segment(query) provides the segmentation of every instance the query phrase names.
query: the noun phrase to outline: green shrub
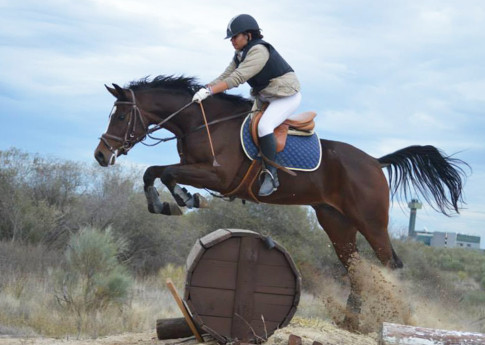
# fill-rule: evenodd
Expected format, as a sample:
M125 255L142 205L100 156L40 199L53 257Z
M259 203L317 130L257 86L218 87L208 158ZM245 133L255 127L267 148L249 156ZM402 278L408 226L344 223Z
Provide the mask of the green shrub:
M71 238L69 245L65 253L65 269L60 275L57 296L58 300L62 306L76 313L78 320L78 332L81 333L85 320L98 312L107 308L112 305L121 305L127 299L132 282L132 278L124 267L118 261L117 256L123 249L123 244L114 240L109 229L103 232L93 228L85 228Z
M477 290L473 290L475 291L468 291L463 297L463 301L469 305L485 305L485 291Z

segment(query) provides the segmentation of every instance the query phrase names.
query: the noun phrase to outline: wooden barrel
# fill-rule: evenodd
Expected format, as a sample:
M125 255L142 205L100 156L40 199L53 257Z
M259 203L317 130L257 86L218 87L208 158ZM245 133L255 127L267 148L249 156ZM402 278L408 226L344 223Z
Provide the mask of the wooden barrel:
M236 229L219 229L198 240L192 249L187 259L187 275L184 300L194 319L200 328L213 336L220 344L238 340L243 342L260 343L264 341L277 329L287 325L295 313L300 297L301 277L291 257L284 248L270 239L252 231Z

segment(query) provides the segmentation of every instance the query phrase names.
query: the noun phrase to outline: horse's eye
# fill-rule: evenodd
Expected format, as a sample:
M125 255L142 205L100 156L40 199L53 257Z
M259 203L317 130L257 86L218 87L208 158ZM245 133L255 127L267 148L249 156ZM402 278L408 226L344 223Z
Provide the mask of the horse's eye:
M123 121L125 119L126 115L127 114L122 113L124 114L119 115L118 118L119 120Z

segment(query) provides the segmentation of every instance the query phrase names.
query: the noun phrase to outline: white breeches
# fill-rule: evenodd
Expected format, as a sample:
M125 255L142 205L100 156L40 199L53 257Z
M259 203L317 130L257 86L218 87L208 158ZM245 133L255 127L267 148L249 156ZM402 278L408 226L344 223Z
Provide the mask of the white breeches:
M260 98L264 101L269 102L269 105L263 115L258 125L258 136L261 137L273 133L274 129L287 119L298 120L298 114L293 114L300 104L302 97L300 91L294 95L281 98L273 98L269 99L265 98Z

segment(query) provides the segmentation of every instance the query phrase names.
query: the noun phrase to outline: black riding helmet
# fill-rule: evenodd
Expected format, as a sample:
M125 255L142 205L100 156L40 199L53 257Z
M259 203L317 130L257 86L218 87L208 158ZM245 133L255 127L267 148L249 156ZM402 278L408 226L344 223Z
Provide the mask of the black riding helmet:
M251 30L260 30L259 26L255 19L251 16L247 14L241 14L231 19L227 27L227 36L224 38L226 39L230 38L242 32L245 32Z

